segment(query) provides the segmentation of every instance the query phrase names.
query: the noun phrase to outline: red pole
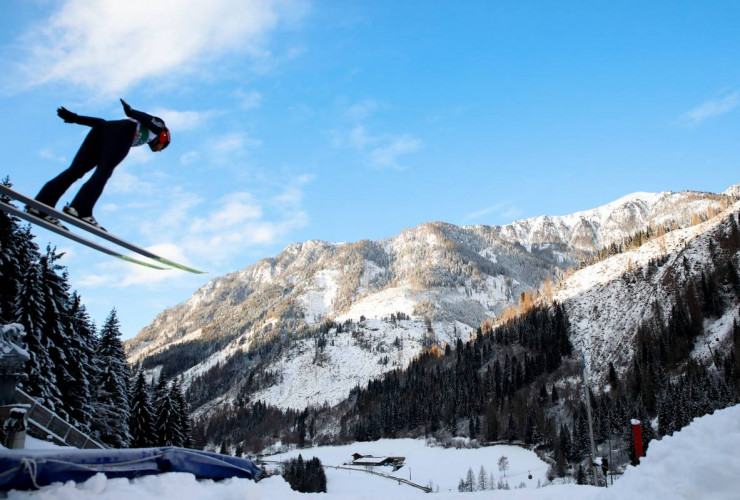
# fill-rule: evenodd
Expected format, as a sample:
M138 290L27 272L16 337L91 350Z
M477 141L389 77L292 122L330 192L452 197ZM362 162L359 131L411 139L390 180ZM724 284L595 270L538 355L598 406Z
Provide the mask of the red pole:
M642 441L642 436L641 421L634 419L631 420L633 437L635 449L635 455L638 460L644 456Z

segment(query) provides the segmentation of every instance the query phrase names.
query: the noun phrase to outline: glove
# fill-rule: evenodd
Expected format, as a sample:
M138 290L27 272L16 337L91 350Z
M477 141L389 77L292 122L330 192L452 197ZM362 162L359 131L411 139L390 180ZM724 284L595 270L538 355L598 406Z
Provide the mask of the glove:
M125 113L129 117L132 110L132 107L126 102L122 99L120 99L122 105Z
M67 123L76 123L77 114L72 112L68 110L64 107L58 107L57 112L58 116L63 119Z

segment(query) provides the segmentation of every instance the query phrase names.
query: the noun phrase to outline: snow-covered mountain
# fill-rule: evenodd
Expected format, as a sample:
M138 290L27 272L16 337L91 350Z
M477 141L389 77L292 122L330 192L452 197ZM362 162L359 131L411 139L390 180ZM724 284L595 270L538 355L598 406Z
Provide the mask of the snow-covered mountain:
M521 220L505 226L457 226L439 222L424 224L386 240L336 244L317 241L293 244L275 257L209 282L186 302L163 312L127 345L130 362L143 362L148 369L163 365L169 374L184 373L184 386L206 382L207 375L242 356L241 370L199 400L201 411L243 393L246 382L257 391L250 395L280 407L304 408L307 404L339 403L351 388L392 369L404 366L426 346L467 338L486 319L498 316L507 307L518 303L521 293L539 288L546 278L557 278L603 247L618 242L650 226L684 226L634 251L620 254L568 276L557 288L554 298L565 303L571 318L573 344L578 348L588 346L596 373L626 345L616 334L605 340L605 332L623 332L644 320L653 300L664 300L671 287L662 283L681 277L674 264L686 260L697 269L711 262L706 243L738 207L725 211L739 198L739 185L719 194L692 192L635 193L598 208L565 216L543 216ZM657 274L651 270L655 259L665 261Z

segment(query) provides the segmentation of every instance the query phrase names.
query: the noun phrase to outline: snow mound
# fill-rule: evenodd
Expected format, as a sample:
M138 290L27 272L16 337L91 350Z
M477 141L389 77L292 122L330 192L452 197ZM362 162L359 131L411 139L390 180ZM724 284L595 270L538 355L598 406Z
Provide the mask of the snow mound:
M737 452L740 448L740 404L696 419L688 426L671 436L665 436L662 440L651 442L646 456L638 467L630 467L604 498L697 499L740 499L740 456Z

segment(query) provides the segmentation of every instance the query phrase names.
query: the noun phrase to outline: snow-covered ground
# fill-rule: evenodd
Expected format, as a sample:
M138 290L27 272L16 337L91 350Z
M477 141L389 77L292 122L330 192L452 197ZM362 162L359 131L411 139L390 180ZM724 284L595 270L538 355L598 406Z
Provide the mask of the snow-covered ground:
M670 437L650 443L649 454L638 467L630 467L621 479L608 489L569 484L537 487L537 481L543 481L546 466L534 453L518 448L506 446L461 450L426 447L421 440L388 440L337 447L327 447L299 450L304 457L319 456L326 465L335 465L348 460L351 453L406 456L406 465L395 474L422 484L439 485L439 493L426 494L415 488L359 471L327 470L328 493L312 495L325 500L342 499L351 500L429 498L464 500L472 498L495 498L523 500L565 499L569 500L664 499L697 499L726 500L740 499L740 405L695 420L691 425ZM198 481L190 474L170 473L133 480L115 479L109 480L99 475L79 485L72 482L54 485L35 492L10 492L9 499L75 500L89 498L101 498L113 500L212 499L301 499L307 496L294 491L278 476L268 478L258 483L248 480ZM501 475L496 464L501 455L508 456L510 465L506 475L511 489L523 481L527 488L466 493L457 492L457 484L470 466L476 474L482 465L497 478ZM297 451L282 456L297 456ZM527 479L530 469L533 476L532 480Z
M459 480L464 479L469 469L473 470L477 482L481 467L485 468L487 480L492 472L496 482L503 478L512 489L523 484L528 488L536 489L538 484L546 484L548 465L533 452L517 446L502 445L472 449L459 449L425 445L425 441L416 439L384 439L372 442L357 442L349 445L303 449L268 457L272 460L285 460L302 455L305 460L315 456L321 459L322 464L336 466L351 462L351 455L357 452L361 455L405 457L405 465L394 473L390 467L374 468L378 472L412 481L423 486L431 486L434 491L445 492L457 492ZM332 486L330 491L350 498L357 488L358 476L369 476L366 472L328 469L327 474L328 483ZM411 496L423 492L387 479L376 478L390 484L392 491L400 490ZM507 457L509 466L504 476L497 464L501 456ZM361 470L365 467L356 467Z

